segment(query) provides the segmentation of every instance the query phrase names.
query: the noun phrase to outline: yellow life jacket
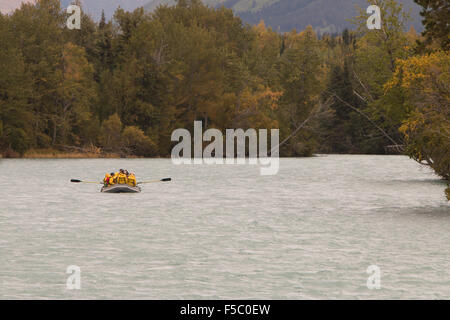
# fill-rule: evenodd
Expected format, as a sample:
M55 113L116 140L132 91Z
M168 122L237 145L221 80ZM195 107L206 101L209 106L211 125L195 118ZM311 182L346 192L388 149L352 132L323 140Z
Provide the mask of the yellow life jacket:
M127 176L124 174L120 173L117 177L117 184L127 184Z
M128 185L133 186L131 187L135 187L137 183L136 181L136 177L135 176L131 174L131 175L128 176Z

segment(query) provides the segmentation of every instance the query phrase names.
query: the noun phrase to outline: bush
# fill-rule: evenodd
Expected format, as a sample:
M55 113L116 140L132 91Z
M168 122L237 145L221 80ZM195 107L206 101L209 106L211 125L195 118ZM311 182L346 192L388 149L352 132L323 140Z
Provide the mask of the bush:
M96 137L99 137L101 134L101 128L98 119L94 118L94 119L82 121L80 125L77 129L78 136L81 141L82 145L90 145L95 144L96 140L95 136Z
M36 136L36 144L38 148L47 148L51 146L52 141L51 137L43 133L37 133Z
M116 113L112 115L107 119L103 123L101 129L99 140L100 144L106 149L110 151L117 152L121 152L121 139L122 123L118 115Z
M140 156L152 156L155 154L156 146L154 142L147 136L146 136L142 130L135 126L129 126L124 129L122 136L122 144L125 149L130 153Z
M10 127L5 129L5 141L9 148L18 153L22 156L25 152L30 146L30 140L24 130L20 128L19 128Z

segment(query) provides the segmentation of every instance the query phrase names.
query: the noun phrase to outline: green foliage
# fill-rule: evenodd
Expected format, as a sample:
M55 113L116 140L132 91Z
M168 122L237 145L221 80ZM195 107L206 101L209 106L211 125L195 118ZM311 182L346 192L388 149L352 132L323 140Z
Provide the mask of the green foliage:
M278 60L275 66L275 71L276 80L280 89L283 93L280 100L281 107L278 113L283 127L282 136L290 136L296 129L304 121L319 102L324 83L324 75L321 66L322 62L320 56L321 44L312 28L308 27L306 30L298 34L294 31L286 35L284 40L286 48ZM301 156L311 154L314 149L312 144L316 143L311 138L309 132L303 132L291 138L284 148L283 151L292 156Z
M402 10L402 5L393 0L368 0L367 4L374 4L380 7L382 19L381 30L369 30L366 25L368 17L365 8L360 10L360 15L353 20L357 27L357 41L350 45L351 40L345 41L341 54L343 63L342 80L338 79L337 88L331 86L331 90L343 96L342 98L347 104L334 100L333 109L342 111L337 113L338 119L343 112L347 113L348 120L337 125L347 133L348 139L341 141L341 148L346 152L383 153L386 145L402 144L402 139L398 129L401 124L405 114L399 105L401 96L394 93L388 96L384 94L384 84L390 80L395 70L397 60L407 58L413 54L414 38L403 30L410 16ZM376 123L378 127L374 126L368 119ZM354 107L354 109L349 108L348 104ZM345 46L345 42L350 44ZM354 111L359 109L359 113Z
M32 83L27 70L23 55L18 48L18 42L12 27L8 22L8 16L0 16L0 77L0 150L12 150L22 154L31 146L31 139L33 135L33 118L31 106L28 99L30 98Z

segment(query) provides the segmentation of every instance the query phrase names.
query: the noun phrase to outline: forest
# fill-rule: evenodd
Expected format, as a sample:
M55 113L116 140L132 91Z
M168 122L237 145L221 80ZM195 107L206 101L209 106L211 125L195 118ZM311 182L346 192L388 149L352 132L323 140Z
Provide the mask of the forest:
M175 143L171 141L171 133L178 128L193 130L194 120L202 121L204 129L280 129L280 154L284 157L310 156L320 153L369 154L406 154L418 162L431 167L443 179L450 179L450 107L449 6L446 0L414 0L421 6L425 31L419 35L414 29L404 30L409 16L395 0L373 0L368 3L379 5L382 13L382 29L370 31L365 24L368 18L364 7L353 21L355 27L338 35L323 34L319 37L311 27L279 34L262 22L253 26L246 24L229 9L207 7L197 0L179 0L176 6L161 6L150 13L141 8L128 12L119 8L110 22L103 17L98 23L83 13L80 30L71 30L66 27L68 15L58 0L38 0L36 4L24 4L10 15L0 15L0 150L2 157L33 157L41 153L82 152L105 156L136 157L168 157Z

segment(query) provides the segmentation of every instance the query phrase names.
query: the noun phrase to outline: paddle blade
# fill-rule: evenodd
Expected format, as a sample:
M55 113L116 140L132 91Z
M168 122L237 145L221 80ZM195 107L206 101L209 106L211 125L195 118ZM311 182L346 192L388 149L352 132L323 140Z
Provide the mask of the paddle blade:
M167 182L172 181L172 179L170 178L165 178L165 179L150 181L144 181L136 183L138 184L147 184L152 183Z
M71 179L71 182L74 183L80 183L83 181L76 179Z

